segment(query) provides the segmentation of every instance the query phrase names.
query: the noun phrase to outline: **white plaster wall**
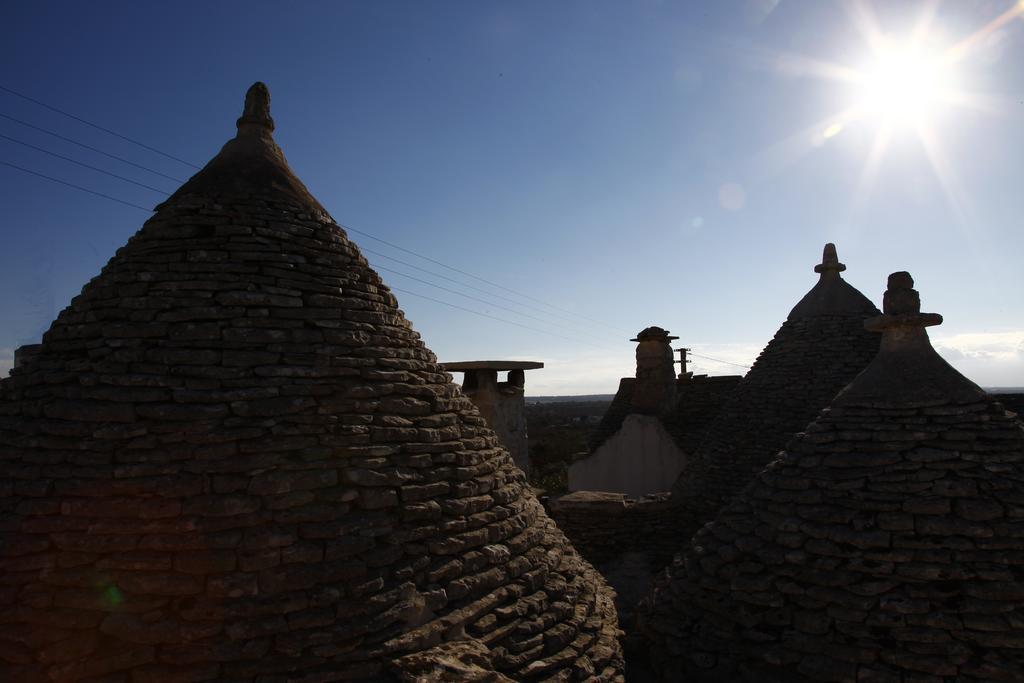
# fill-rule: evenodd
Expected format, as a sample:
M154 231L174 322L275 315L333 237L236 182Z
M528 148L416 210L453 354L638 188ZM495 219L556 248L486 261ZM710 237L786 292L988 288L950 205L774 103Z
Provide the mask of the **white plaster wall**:
M657 417L633 414L626 417L619 431L601 445L597 451L588 457L571 464L568 473L568 486L570 491L590 490L623 493L630 496L638 496L670 490L685 465L685 457Z

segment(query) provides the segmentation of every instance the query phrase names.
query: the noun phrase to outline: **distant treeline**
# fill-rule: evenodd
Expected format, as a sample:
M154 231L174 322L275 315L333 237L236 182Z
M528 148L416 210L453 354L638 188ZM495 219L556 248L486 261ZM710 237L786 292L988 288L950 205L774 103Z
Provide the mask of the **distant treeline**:
M525 400L527 404L552 403L558 403L565 402L569 403L582 402L610 401L614 398L614 394L598 394L594 395L580 395L558 396L526 396Z

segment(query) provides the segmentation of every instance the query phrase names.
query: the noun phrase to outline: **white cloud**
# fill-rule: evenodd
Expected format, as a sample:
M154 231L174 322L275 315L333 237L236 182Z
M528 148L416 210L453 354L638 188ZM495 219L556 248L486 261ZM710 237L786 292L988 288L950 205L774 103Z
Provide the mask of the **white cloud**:
M764 346L749 343L709 344L694 343L691 347L689 370L696 374L727 375L745 374L761 352Z
M946 336L938 335L933 336L933 345L939 354L970 379L980 385L986 387L1024 386L1024 331L1011 331L1009 332L975 332L955 334Z

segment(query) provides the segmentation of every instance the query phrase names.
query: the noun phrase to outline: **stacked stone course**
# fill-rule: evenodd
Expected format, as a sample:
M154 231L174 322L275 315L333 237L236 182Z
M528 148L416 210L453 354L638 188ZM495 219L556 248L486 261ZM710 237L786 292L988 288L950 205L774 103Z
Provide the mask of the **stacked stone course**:
M15 681L284 681L379 680L405 676L401 657L469 639L475 666L518 680L620 680L623 665L611 592L545 514L505 450L406 320L394 297L348 238L291 172L273 140L266 89L259 83L250 90L237 136L199 173L171 197L54 322L39 349L0 384L0 679Z
M620 493L581 491L567 494L551 499L548 504L551 516L584 558L593 565L599 568L627 552L641 552L649 556L653 567L664 567L679 548L674 542L673 520L669 493L665 492L634 499Z
M871 361L878 349L878 336L863 329L863 321L879 311L870 301L839 276L845 266L838 261L834 245L827 244L821 262L814 270L820 274L819 282L798 303L719 412L672 490L678 518L675 536L677 547L683 547L697 530L746 485L823 407Z
M651 645L651 661L664 680L841 681L1019 681L1024 670L1024 426L1001 405L946 364L931 347L923 326L942 322L938 315L921 313L909 274L891 275L884 314L868 322L883 333L881 352L863 373L709 524L697 534L642 614L641 628Z

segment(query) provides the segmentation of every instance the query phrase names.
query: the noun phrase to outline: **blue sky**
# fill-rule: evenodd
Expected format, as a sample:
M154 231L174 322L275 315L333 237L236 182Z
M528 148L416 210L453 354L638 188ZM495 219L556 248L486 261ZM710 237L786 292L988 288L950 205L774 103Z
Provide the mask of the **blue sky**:
M697 353L697 372L743 372L708 357L749 365L816 277L812 271L826 241L835 241L849 281L879 304L888 272L910 270L927 309L947 318L932 334L940 351L968 376L986 386L1024 385L1024 308L1022 154L1024 143L1024 6L1008 1L869 3L783 0L724 0L717 2L422 2L8 3L0 36L0 85L202 166L232 134L246 88L257 79L269 84L277 138L297 174L339 222L482 278L485 283L352 232L389 284L409 317L441 360L520 358L546 361L546 369L529 373L527 391L534 394L610 393L633 369L632 335L652 323L668 328ZM0 372L15 346L32 341L147 217L145 212L0 165ZM159 202L162 194L108 177L5 139L16 138L170 193L180 183L96 154L0 115L0 160L147 207ZM957 103L930 100L922 114L892 125L885 145L880 140L892 112L860 111L879 40L900 47L925 17L932 17L918 42L926 54L944 55L941 78ZM0 112L182 180L196 170L0 90ZM416 293L520 324L512 325L421 298ZM398 273L417 276L468 296L437 289ZM386 259L395 257L455 282Z

